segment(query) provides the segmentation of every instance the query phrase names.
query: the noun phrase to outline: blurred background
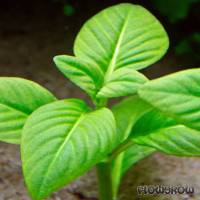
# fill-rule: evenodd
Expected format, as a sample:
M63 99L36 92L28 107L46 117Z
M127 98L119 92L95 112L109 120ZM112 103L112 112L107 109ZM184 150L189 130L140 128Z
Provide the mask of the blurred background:
M18 76L33 80L43 85L53 92L60 98L76 97L88 100L85 94L66 79L57 71L52 61L53 56L60 54L72 54L73 43L76 35L83 23L89 18L102 9L115 4L123 2L129 2L142 5L152 12L163 24L169 35L171 43L170 48L167 54L162 60L143 71L149 78L155 78L170 73L184 69L191 68L196 68L200 66L200 0L134 0L130 1L110 0L38 0L31 1L23 0L16 1L9 0L0 2L0 76ZM172 199L183 200L200 199L200 160L197 158L177 158L157 153L137 164L134 168L129 171L122 184L121 191L120 200L155 199ZM30 200L25 189L21 172L19 150L18 146L0 143L0 200ZM96 180L93 170L67 187L56 193L49 199L56 200L96 200L97 193ZM137 185L150 185L187 185L195 187L195 194L191 196L172 196L168 197L164 196L140 197L135 195Z

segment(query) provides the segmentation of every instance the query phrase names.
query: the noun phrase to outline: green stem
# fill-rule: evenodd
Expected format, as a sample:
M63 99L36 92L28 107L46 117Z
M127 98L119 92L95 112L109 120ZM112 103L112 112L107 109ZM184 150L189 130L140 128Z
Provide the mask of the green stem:
M117 200L119 187L120 186L121 178L121 174L122 160L124 155L123 153L121 154L116 157L115 158L112 162L112 170L111 175L112 173L112 178L113 194L114 199L113 197L113 199Z
M114 190L113 185L111 169L110 163L99 163L97 166L97 171L99 186L99 194L100 200L116 200L115 195L113 193Z

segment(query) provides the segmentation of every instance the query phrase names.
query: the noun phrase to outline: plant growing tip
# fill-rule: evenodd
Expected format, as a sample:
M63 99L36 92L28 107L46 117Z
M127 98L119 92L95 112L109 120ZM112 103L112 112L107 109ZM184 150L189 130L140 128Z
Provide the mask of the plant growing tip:
M48 91L37 84L30 81L18 78L10 78L6 77L0 78L0 140L12 143L19 143L21 147L22 166L26 184L33 200L40 200L46 198L52 193L80 176L96 164L99 182L100 200L116 200L121 179L129 168L140 160L156 151L179 156L200 156L200 150L200 69L187 70L150 81L139 70L149 66L160 59L165 53L169 45L168 36L160 22L148 11L143 7L127 3L123 3L108 8L100 12L86 22L81 29L76 38L74 46L74 56L63 55L55 56L54 61L59 70L70 80L86 92L92 100L95 108L90 108L84 101L77 99L58 100ZM107 105L110 98L128 96L130 96L111 108Z

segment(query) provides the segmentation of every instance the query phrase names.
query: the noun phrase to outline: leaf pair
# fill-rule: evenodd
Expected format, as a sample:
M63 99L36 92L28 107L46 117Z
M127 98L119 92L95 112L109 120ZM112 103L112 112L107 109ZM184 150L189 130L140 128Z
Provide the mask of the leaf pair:
M74 48L75 57L62 55L54 58L55 63L64 75L84 90L94 99L124 96L136 93L137 89L144 83L147 81L147 78L135 70L143 69L156 61L162 57L168 48L168 38L166 33L162 26L154 16L142 7L126 3L108 8L102 11L87 21L80 31L75 41Z

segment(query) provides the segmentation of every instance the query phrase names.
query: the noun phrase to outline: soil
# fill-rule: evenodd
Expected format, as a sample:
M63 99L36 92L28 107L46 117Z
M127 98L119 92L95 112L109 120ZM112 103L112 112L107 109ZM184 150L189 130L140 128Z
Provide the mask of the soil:
M51 1L23 1L16 4L16 5L9 1L1 5L0 12L0 76L12 76L23 77L37 82L49 89L60 98L81 98L88 101L88 97L59 73L52 61L52 57L59 54L72 54L72 47L75 36L81 25L88 17L94 13L95 9L78 8L81 12L76 12L73 16L69 17L63 15L60 5L55 3L48 3ZM178 158L157 153L140 162L126 174L122 183L120 194L120 200L132 200L145 199L152 200L157 199L168 200L196 200L200 199L200 160L197 158ZM30 200L27 193L22 176L19 150L18 146L2 143L0 143L0 200ZM48 200L97 200L97 183L95 173L95 168L66 187L52 195ZM192 196L137 196L135 188L139 185L159 185L187 185L195 188L195 194ZM187 62L173 57L173 51L160 62L143 71L148 77L153 78L182 69L181 65L188 69Z

